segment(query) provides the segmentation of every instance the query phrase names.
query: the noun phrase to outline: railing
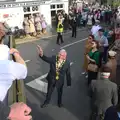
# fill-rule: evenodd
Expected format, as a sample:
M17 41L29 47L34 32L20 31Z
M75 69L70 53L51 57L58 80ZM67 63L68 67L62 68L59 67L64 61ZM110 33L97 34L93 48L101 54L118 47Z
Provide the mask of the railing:
M25 90L24 85L24 81L22 80L15 80L13 83L13 84L10 89L8 93L8 104L10 105L16 102L22 102L26 103ZM8 46L11 48L16 48L15 40L14 39L12 35L9 36ZM11 59L15 61L14 56L11 56Z

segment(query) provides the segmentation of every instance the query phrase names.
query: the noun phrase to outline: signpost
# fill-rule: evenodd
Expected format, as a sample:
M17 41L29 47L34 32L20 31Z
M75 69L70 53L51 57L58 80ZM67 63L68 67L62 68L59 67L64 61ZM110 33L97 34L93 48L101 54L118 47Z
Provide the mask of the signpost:
M10 89L8 95L8 104L10 105L16 102L22 102L26 103L26 99L24 85L24 81L22 80L15 80L13 83L13 84ZM9 45L7 45L11 48L16 48L15 41L13 37L14 36L9 36ZM11 55L11 59L15 61L14 57L12 56Z

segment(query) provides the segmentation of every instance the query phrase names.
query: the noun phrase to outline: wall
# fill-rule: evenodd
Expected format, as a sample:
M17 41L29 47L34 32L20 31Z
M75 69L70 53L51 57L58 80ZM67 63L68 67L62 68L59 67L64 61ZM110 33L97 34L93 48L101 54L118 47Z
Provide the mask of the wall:
M43 14L48 25L51 25L51 17L50 4L46 4L48 5L40 5L40 13Z
M21 7L17 7L19 8L14 8L0 9L0 21L3 21L1 22L6 21L9 25L10 27L19 26L19 28L22 28L22 23L24 18L23 13L23 8Z
M64 1L64 9L67 14L68 14L68 6L69 4L67 0L65 3Z
M64 8L63 8L68 15L68 7L69 3L68 0L52 0L51 5L56 4L63 4L64 6ZM56 10L58 10L57 8Z

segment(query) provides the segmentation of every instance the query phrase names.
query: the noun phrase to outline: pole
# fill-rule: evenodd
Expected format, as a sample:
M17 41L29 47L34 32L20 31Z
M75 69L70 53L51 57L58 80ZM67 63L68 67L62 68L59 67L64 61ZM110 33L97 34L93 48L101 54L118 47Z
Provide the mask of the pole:
M9 90L8 95L8 104L10 105L14 103L15 102L22 102L26 103L25 91L24 86L24 81L22 80L15 80L13 83L13 84ZM11 48L16 48L15 40L11 34L9 37L9 45L7 45ZM15 60L14 56L11 56L11 59L15 61Z

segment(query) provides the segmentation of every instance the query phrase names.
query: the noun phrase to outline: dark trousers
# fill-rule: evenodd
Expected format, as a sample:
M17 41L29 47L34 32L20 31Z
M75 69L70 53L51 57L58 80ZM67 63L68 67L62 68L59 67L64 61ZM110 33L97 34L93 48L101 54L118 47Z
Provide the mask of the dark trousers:
M83 20L83 27L86 27L86 20Z
M56 85L56 83L52 84L49 84L48 82L48 89L45 102L43 103L49 104L49 103L51 99L52 92L53 92ZM62 104L62 97L63 89L63 85L61 86L57 86L56 89L57 87L58 97L58 104Z
M104 47L104 51L102 52L100 52L99 63L100 67L102 66L102 62L103 60L105 64L107 62L108 52L108 47Z
M90 85L92 80L96 80L97 78L98 72L96 72L88 71L88 85Z
M77 31L76 27L72 27L72 37L75 37L76 39L76 35Z
M107 60L108 54L107 56L108 51L108 47L104 47L103 60L106 64Z
M63 38L62 33L58 33L57 40L57 44L61 44L59 42L60 39L62 44L63 42Z

